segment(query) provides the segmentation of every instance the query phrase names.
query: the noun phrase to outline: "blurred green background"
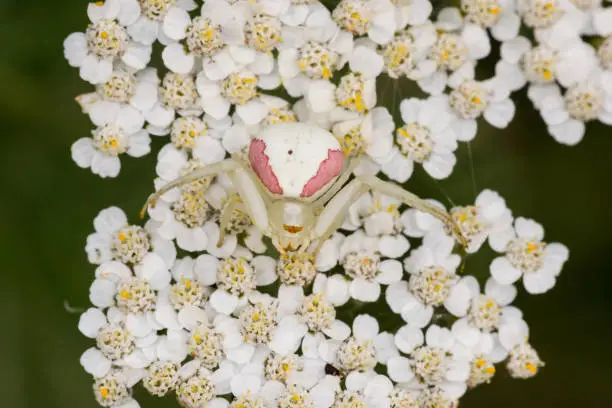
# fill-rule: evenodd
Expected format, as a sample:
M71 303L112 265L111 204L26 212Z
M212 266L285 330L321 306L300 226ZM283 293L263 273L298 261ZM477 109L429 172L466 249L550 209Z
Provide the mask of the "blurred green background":
M93 230L92 220L100 209L114 204L123 207L135 223L138 208L152 188L154 156L139 160L124 158L119 180L103 180L76 166L70 158L70 144L90 131L91 125L72 98L91 89L63 59L61 42L70 32L83 30L87 22L84 1L38 1L0 0L0 157L0 245L2 280L0 287L0 374L0 408L29 407L95 407L90 379L78 363L79 356L91 343L76 330L78 315L66 312L64 301L75 307L86 307L94 267L88 264L83 250L86 236ZM492 384L478 388L463 399L461 407L612 407L612 318L612 246L609 239L612 225L609 203L612 198L612 128L590 125L585 140L576 148L559 145L547 134L539 117L522 94L517 100L517 118L505 132L483 126L472 147L475 178L478 189L493 188L503 195L515 214L534 218L545 226L547 240L564 242L570 249L570 258L555 289L545 296L519 296L517 301L532 328L531 340L547 364L537 377L529 381L509 380L501 369ZM465 144L458 150L459 165L451 179L436 185L419 170L409 185L412 190L425 197L443 198L443 193L458 203L472 203L474 198L469 158ZM467 261L467 272L485 276L489 259L486 254ZM137 397L144 408L177 406L172 399L155 400L138 393Z

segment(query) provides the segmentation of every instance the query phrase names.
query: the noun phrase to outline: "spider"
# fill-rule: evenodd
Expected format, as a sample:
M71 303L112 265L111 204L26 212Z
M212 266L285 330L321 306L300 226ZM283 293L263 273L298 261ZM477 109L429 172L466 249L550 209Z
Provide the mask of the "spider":
M441 220L457 240L466 248L467 243L459 228L447 212L392 183L384 181L372 175L357 175L348 181L359 161L353 158L346 159L337 139L326 130L305 123L283 123L270 126L252 139L248 149L248 161L235 155L220 162L201 167L167 184L149 197L141 213L142 218L149 205L154 207L157 200L169 190L201 179L223 173L228 174L240 199L231 200L221 212L219 246L223 244L225 230L235 209L248 215L265 236L269 237L280 254L306 252L316 256L322 245L342 224L349 207L364 193L371 190L396 198L409 206L432 215ZM310 249L316 243L314 251Z

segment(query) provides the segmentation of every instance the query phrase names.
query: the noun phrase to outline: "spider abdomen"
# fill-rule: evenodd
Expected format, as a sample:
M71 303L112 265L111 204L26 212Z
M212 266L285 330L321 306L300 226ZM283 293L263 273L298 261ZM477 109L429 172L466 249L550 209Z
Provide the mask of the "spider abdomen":
M249 149L249 160L252 168L262 183L272 194L295 198L308 198L316 195L324 190L342 171L344 155L337 140L327 131L310 125L297 123L288 123L270 126L252 140Z

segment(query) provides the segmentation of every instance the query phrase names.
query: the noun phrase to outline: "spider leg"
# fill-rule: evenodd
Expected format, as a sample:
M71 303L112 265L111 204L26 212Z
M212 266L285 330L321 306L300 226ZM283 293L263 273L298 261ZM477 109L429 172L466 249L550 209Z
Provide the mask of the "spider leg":
M221 212L220 223L220 229L219 238L217 243L217 247L222 247L226 233L227 227L231 221L232 216L235 210L241 206L242 202L237 194L232 193L229 198L227 202L224 206Z
M347 162L349 163L345 165L342 172L338 178L322 196L316 199L313 203L314 207L322 207L334 197L338 191L340 191L344 185L348 180L359 163L359 158L348 157Z
M258 227L263 234L269 237L271 235L269 225L268 208L268 204L264 196L256 183L254 174L250 168L238 167L231 174L232 183L244 205L247 214L251 219L254 225Z
M469 245L462 233L459 227L448 212L432 204L405 190L399 186L389 182L384 181L372 175L361 175L356 178L373 190L400 200L409 206L423 212L430 214L444 223L457 241L465 248Z
M313 239L318 239L318 243L313 253L315 259L324 242L342 225L346 217L346 214L350 206L363 194L369 190L369 186L357 179L354 179L341 189L337 193L325 206L317 218L313 229L312 236Z
M208 165L198 168L191 172L170 182L154 193L150 195L140 212L140 217L144 219L148 206L155 207L157 200L165 193L172 189L192 182L202 178L224 172L231 172L239 168L240 164L232 159L228 159L220 162Z

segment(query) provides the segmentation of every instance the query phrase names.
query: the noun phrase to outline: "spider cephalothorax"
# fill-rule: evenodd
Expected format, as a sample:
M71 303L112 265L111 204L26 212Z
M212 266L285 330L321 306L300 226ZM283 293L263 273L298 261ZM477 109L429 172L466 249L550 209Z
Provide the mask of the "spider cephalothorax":
M234 200L222 210L231 214L237 207L248 215L263 234L269 237L281 253L296 251L311 251L311 242L318 242L312 250L315 255L321 245L342 224L349 207L364 193L371 189L399 199L410 206L430 214L443 221L456 238L465 246L465 241L449 214L392 183L386 182L370 175L359 175L349 181L356 164L355 160L346 160L339 144L332 134L323 129L311 125L299 123L285 123L270 126L253 138L249 146L247 162L236 157L203 167L173 181L152 195L145 206L154 204L161 195L171 189L201 178L221 173L229 174L238 195L243 201ZM221 215L222 224L231 217ZM221 225L221 231L225 231L225 225ZM224 240L221 234L219 245Z

